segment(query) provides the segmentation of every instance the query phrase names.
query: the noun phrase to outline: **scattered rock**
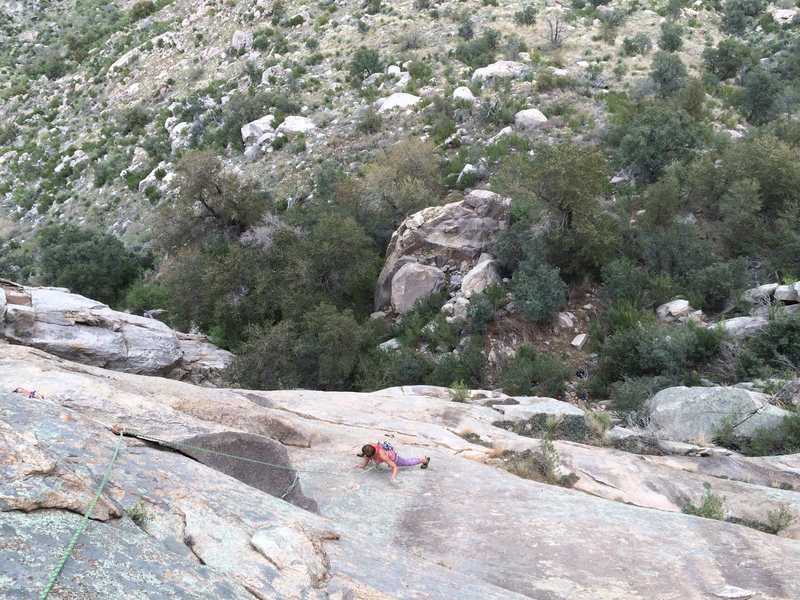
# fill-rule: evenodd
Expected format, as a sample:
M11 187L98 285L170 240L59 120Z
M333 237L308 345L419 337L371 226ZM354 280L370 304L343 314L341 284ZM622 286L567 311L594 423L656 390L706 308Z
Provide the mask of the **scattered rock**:
M548 120L546 116L537 109L531 108L517 112L515 116L515 125L522 129L533 129L538 127Z
M582 349L588 341L588 334L581 333L575 336L569 345L578 349Z
M474 103L476 100L475 96L469 88L465 86L460 86L455 89L453 93L453 100L460 100L472 103Z
M251 49L253 41L253 33L238 30L233 33L231 40L231 46L234 51L248 51Z
M407 93L399 92L401 93L392 93L389 97L376 101L375 106L379 113L384 113L392 110L409 108L417 104L421 99L420 97Z
M273 132L273 128L272 124L275 119L275 116L270 114L244 125L241 129L242 140L245 141L252 137L258 139L268 132Z
M491 285L495 284L499 285L502 281L499 270L496 263L491 256L487 254L482 254L477 263L463 278L460 288L465 297L468 299L474 294L481 292Z
M685 316L695 311L694 310L686 299L677 299L661 305L656 310L656 314L659 320L663 322L674 322Z
M295 134L300 133L304 134L316 129L316 126L312 120L306 117L300 116L289 116L278 126L277 131L286 134Z

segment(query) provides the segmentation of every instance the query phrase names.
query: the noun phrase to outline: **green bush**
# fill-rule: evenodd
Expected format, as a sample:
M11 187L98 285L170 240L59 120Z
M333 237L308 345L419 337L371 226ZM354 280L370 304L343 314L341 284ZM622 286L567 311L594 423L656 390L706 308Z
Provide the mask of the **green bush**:
M703 483L704 493L697 505L686 499L681 501L682 511L688 514L710 519L719 520L725 520L725 497L713 493L711 485L707 482Z
M515 12L514 16L514 20L516 24L523 26L530 26L535 24L537 12L536 8L532 5L529 5L520 11Z
M707 130L683 110L650 105L621 125L617 133L620 140L617 156L622 166L631 166L647 180L655 180L666 166L676 161L686 161L692 158L695 152L701 148L708 136Z
M675 52L681 49L683 42L682 37L684 30L682 26L676 23L666 21L661 24L661 35L658 44L660 49L669 52Z
M443 355L434 366L426 378L425 383L438 386L449 387L456 381L461 381L471 388L480 388L483 380L483 374L488 361L482 351L479 339L466 345L461 354L448 353Z
M750 58L750 48L746 45L732 38L725 38L719 42L716 48L706 48L703 52L703 58L706 68L717 77L721 80L729 79L735 76L739 70L749 62Z
M516 310L526 318L535 322L542 322L554 318L565 302L566 285L562 279L558 268L539 263L523 263L510 284L510 289L514 297Z
M551 355L538 353L532 346L523 345L518 348L515 356L507 360L499 375L499 384L505 393L512 396L530 395L534 389L550 396L556 397L563 393L565 380L570 376L571 370L569 366Z
M42 284L69 288L73 292L106 304L115 305L124 297L128 288L138 277L142 268L142 259L124 247L122 242L113 236L96 231L84 230L72 225L58 226L53 225L42 229L37 235L37 242L40 250L39 265Z
M763 124L776 116L777 106L776 100L782 88L780 80L773 74L760 67L755 67L746 73L743 79L743 90L739 100L743 112L750 121L755 124Z
M740 35L744 33L747 27L751 25L752 19L762 12L765 8L765 4L764 0L728 0L724 6L724 13L722 21L722 25L724 30L729 33Z
M348 70L351 81L355 86L360 87L362 81L371 74L382 72L384 64L377 49L364 47L360 47L354 54L349 64Z
M640 55L647 55L652 49L653 45L649 36L644 33L640 33L632 37L624 37L622 47L623 54L627 56Z
M687 78L687 71L678 55L661 50L654 55L650 74L660 95L666 97L674 95L677 91L681 89L685 83Z
M154 13L157 9L155 4L150 0L138 0L131 8L129 13L132 20L136 21L146 17Z
M395 351L387 352L375 348L362 356L358 366L357 389L364 391L373 391L395 386L415 385L424 381L431 369L431 365L422 355L408 348L401 348Z
M610 401L608 409L625 419L626 424L632 426L640 426L644 424L648 412L646 408L646 401L659 391L678 384L674 378L656 376L654 377L627 377L620 381L614 382L610 388Z
M356 124L356 130L362 133L375 133L380 130L383 124L383 120L380 114L373 107L368 107L360 116Z
M285 320L275 325L252 325L245 331L246 341L236 349L236 355L223 373L223 378L228 384L252 389L289 389L299 387L302 380L301 366L296 352L297 327L293 321Z
M145 310L162 309L169 309L171 301L169 293L163 286L153 283L149 283L140 280L132 284L128 290L123 303L123 306L135 314L143 314Z
M479 37L460 43L456 48L456 57L466 64L474 68L482 67L494 61L494 54L498 51L501 34L497 31L492 29L488 29Z

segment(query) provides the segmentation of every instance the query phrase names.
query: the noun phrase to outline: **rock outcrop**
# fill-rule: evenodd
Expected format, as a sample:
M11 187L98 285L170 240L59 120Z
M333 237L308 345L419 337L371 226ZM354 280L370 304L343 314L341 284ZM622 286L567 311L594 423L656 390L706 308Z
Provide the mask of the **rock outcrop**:
M112 310L106 305L59 288L25 287L0 279L0 339L37 348L58 356L85 364L132 373L163 376L190 381L194 383L215 385L219 383L219 373L230 361L233 355L209 343L205 336L181 334L155 319L137 316Z
M200 388L169 380L108 371L59 359L37 350L0 343L0 390L23 385L42 391L45 401L0 392L0 462L8 476L0 480L0 597L15 597L41 589L76 527L88 493L96 488L118 439L110 430L112 422L166 441L162 446L127 437L97 512L72 553L52 597L309 598L530 598L623 600L709 598L743 588L761 600L787 600L800 596L795 566L800 556L800 525L794 524L776 537L745 526L679 514L679 499L699 500L706 482L725 498L729 516L763 523L766 513L779 507L800 515L800 455L757 459L732 457L637 456L609 449L555 441L562 468L578 478L572 490L519 478L493 465L501 451L520 452L538 449L538 441L494 426L505 397L493 392L472 393L469 403L449 402L447 389L423 387L396 388L368 394L302 391L260 392ZM395 487L384 473L353 470L356 449L366 441L389 438L401 454L432 456L430 468L403 470ZM248 456L261 453L289 474L282 479L266 464L258 477L234 462L217 461L179 443ZM145 509L138 528L127 513L136 505ZM379 554L392 569L370 568L369 558ZM280 498L285 492L302 494L289 503Z
M715 437L724 425L729 424L733 426L733 435L750 439L759 429L775 429L790 412L770 404L766 395L741 388L715 387L690 388L686 387L674 387L661 390L648 401L648 409L654 425L669 438L674 440L705 443Z
M384 266L378 280L375 297L376 310L388 304L392 298L392 282L395 275L405 264L413 263L432 264L441 269L450 271L448 265L460 268L464 262L464 273L473 266L480 255L489 249L498 232L507 228L510 216L510 200L485 190L474 190L461 201L425 209L409 217L393 234L388 247Z

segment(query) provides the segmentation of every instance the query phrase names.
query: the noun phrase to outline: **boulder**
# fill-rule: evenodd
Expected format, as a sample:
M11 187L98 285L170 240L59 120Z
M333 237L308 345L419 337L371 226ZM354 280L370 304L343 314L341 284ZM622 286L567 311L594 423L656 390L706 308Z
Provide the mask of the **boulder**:
M490 285L502 283L502 278L496 263L490 255L483 254L478 262L463 278L460 288L466 298L470 298L474 294L481 292Z
M742 298L745 301L753 304L768 303L779 286L776 282L755 287L747 290L743 293Z
M586 412L576 406L566 402L551 398L522 396L514 398L520 403L516 404L496 404L491 407L503 415L503 421L524 421L540 415L551 417L578 417L582 419Z
M724 320L718 323L713 324L708 327L722 327L727 335L734 337L742 337L750 335L759 331L767 324L768 318L764 316L743 316Z
M660 391L648 401L647 408L654 425L667 437L674 440L703 444L713 439L725 423L735 424L734 435L746 438L752 437L758 428L775 429L790 412L769 404L767 395L739 388L715 387L690 388L686 387L673 387Z
M529 67L522 63L513 61L501 60L486 66L475 70L471 78L475 82L480 82L500 78L514 78L519 77L529 72Z
M242 140L245 141L252 137L257 139L264 135L265 133L274 131L272 124L276 116L270 114L254 121L248 123L241 128L241 132Z
M661 305L656 310L656 314L659 320L666 322L673 322L694 312L688 301L684 299L677 299Z
M289 116L278 126L277 131L287 134L296 134L300 133L304 134L316 129L316 126L310 118L299 116Z
M485 190L474 190L461 201L424 209L407 218L393 234L387 249L386 259L377 284L374 308L379 309L389 302L392 294L392 278L403 265L427 257L436 257L437 264L444 264L452 260L457 264L465 261L470 264L491 246L497 233L508 226L510 214L510 200Z
M395 311L400 315L412 311L417 301L426 296L439 291L445 283L444 273L438 268L417 263L408 263L399 269L392 278L391 287L391 303Z
M231 48L235 51L247 51L251 49L253 41L253 33L238 30L233 33L231 40Z
M800 282L799 282L787 285L780 285L776 287L773 294L776 300L780 300L786 302L800 302Z
M589 335L584 333L582 333L575 336L570 343L571 346L577 349L581 349L585 346L588 341Z
M773 8L772 13L773 18L776 23L783 24L789 24L794 22L795 18L798 14L798 10L793 8L789 9Z
M177 333L158 320L115 311L103 304L59 288L39 288L19 286L0 280L0 287L8 305L5 311L0 310L0 339L37 348L69 360L120 371L150 375L164 375L210 385L218 383L218 373L233 359L231 354L197 338Z
M469 88L465 86L460 86L455 89L453 93L453 99L465 101L473 104L476 100L475 96Z
M420 97L408 93L400 92L391 94L389 97L379 100L375 103L378 112L383 113L398 109L404 109L409 108L417 104L421 99Z
M529 108L516 113L515 118L515 124L518 128L525 129L533 129L538 127L548 121L547 117L537 109L533 108Z
M270 83L270 79L275 79L284 78L291 71L279 65L274 65L269 67L263 71L261 81L261 85L267 85Z

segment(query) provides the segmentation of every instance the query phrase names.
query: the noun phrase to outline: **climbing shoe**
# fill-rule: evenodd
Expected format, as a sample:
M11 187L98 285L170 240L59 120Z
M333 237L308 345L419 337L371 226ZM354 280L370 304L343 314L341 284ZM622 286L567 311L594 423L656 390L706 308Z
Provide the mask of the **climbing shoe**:
M430 457L426 456L420 466L421 469L425 469L427 468L430 461Z

